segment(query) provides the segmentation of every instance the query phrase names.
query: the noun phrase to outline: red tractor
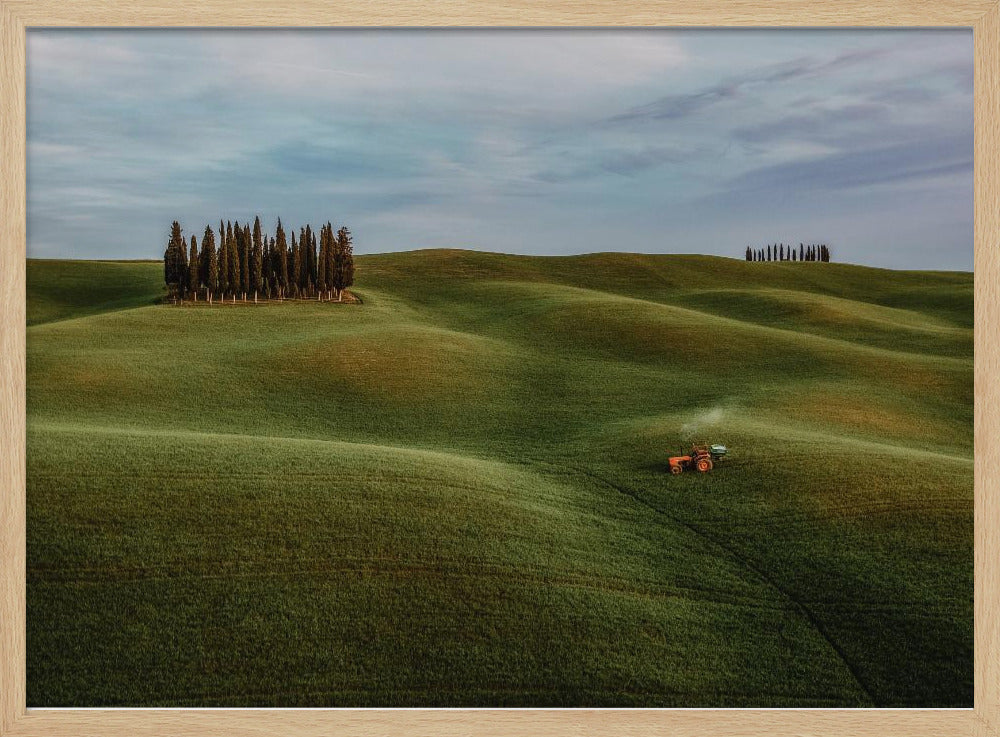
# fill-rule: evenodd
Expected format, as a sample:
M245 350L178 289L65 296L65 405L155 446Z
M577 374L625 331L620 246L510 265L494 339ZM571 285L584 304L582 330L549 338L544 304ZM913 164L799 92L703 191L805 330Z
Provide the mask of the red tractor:
M727 449L724 445L693 444L690 452L686 455L675 456L669 457L670 472L675 475L680 474L685 470L692 468L702 473L706 473L712 469L717 461L727 454Z

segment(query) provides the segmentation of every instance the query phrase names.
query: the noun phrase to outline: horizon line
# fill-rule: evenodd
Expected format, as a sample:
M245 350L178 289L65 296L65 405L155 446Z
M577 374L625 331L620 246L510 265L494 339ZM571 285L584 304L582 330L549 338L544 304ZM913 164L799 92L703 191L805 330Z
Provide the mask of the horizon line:
M355 253L355 259L432 252L474 253L497 256L531 259L568 259L595 256L615 255L620 256L645 256L666 258L673 257L691 257L729 260L746 263L777 264L818 263L823 262L773 261L748 261L744 258L702 253L674 253L631 251L592 251L569 254L522 254L466 248L427 247L403 250L366 253ZM163 263L163 258L90 258L68 257L34 257L26 256L26 261L109 263ZM826 265L837 265L882 271L961 274L975 274L974 269L969 270L936 268L898 268L868 265L851 262L833 260Z

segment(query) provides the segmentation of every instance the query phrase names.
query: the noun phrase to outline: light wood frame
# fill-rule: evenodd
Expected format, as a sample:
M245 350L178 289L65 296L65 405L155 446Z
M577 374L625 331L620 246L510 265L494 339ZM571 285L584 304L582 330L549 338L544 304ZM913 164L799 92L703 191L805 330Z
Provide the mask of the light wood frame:
M997 347L1000 313L1000 0L774 0L766 5L744 0L521 0L501 4L479 0L293 0L284 3L273 0L0 0L0 339L0 736L29 735L297 735L501 735L524 734L567 735L825 735L961 735L1000 737L1000 443L1000 376ZM975 29L975 674L974 709L903 709L659 710L655 709L479 710L312 710L26 709L25 583L26 579L25 472L25 264L26 224L25 31L31 27L107 26L302 26L832 26L961 26Z

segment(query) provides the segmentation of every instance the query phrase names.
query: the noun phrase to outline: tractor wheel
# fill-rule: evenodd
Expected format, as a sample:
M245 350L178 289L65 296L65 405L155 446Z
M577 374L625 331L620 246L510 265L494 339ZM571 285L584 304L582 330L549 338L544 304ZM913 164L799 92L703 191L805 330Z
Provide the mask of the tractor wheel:
M704 473L710 471L713 467L712 461L708 458L702 458L697 461L696 465L697 471Z
M675 466L671 466L670 471L673 475L678 475L682 473L683 471L682 467L678 465L673 465Z

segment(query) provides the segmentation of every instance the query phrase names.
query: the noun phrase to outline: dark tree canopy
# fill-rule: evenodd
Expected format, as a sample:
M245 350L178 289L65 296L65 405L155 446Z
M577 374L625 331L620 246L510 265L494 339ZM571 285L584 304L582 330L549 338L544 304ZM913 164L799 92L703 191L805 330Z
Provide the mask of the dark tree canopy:
M213 294L219 291L219 261L215 246L214 234L210 226L206 226L205 233L202 245L202 259L205 263L204 270L203 285L206 289L208 299Z
M172 296L178 296L182 291L187 279L186 249L179 221L174 221L172 224L167 246L164 253L164 280Z
M755 248L748 246L745 252L745 260L755 262L764 261L831 262L831 250L827 244L813 244L807 245L800 242L797 252L793 245L786 246L782 243L768 244L764 247Z
M289 247L286 231L279 218L273 237L264 232L258 216L253 222L219 221L218 247L212 226L206 226L199 251L197 238L192 235L188 246L178 221L173 221L164 255L164 279L171 299L203 300L210 303L217 299L232 300L284 299L288 297L319 300L334 299L343 300L343 291L353 284L354 272L352 235L347 227L335 231L330 221L321 226L318 233L308 224L299 229L298 238L293 228Z
M197 242L196 237L192 234L188 264L188 277L186 283L186 287L188 291L195 294L199 287L200 277Z

